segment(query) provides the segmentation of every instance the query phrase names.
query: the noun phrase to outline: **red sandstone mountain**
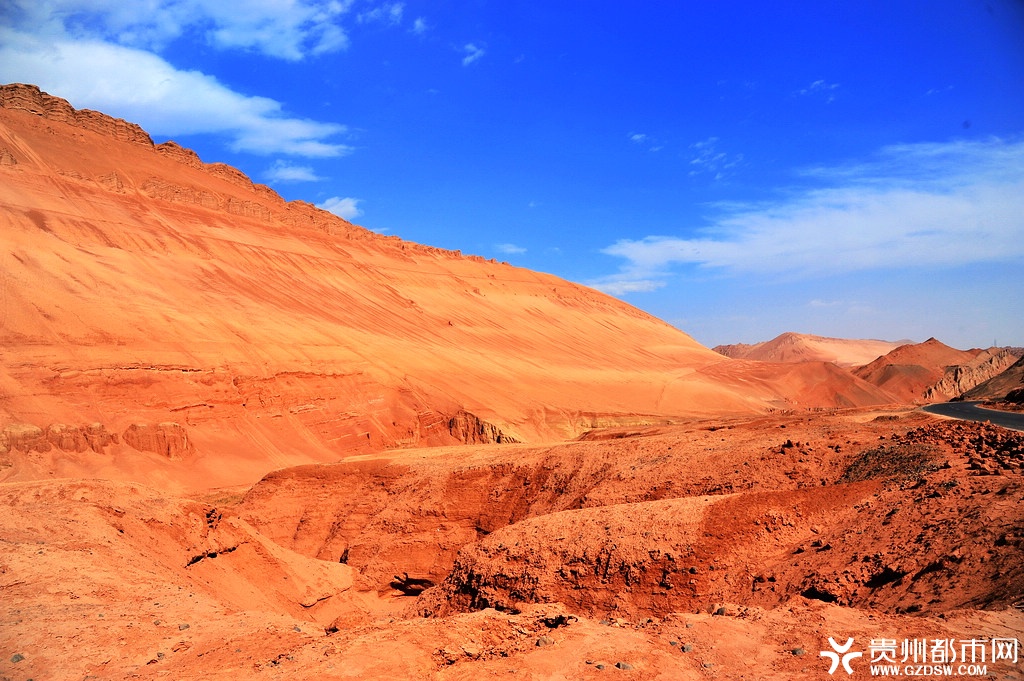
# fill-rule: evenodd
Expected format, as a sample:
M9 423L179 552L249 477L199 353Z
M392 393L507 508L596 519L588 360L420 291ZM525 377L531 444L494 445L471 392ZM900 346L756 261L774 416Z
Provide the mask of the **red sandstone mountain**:
M824 337L814 335L786 332L769 341L753 344L742 344L720 345L712 349L730 358L756 360L770 362L791 362L814 361L830 362L843 367L858 366L865 364L909 341L894 342L868 339L844 339Z
M845 375L826 375L811 367L773 373L746 363L731 363L684 333L614 298L552 276L375 234L302 202L288 202L229 166L206 163L170 141L156 146L138 126L91 111L79 111L29 85L0 87L0 215L4 298L0 339L6 356L0 379L0 422L9 428L5 438L41 455L22 459L1 475L9 479L96 474L142 481L189 480L225 484L256 480L268 467L328 460L347 454L407 446L561 438L599 425L660 422L703 414L744 413L796 406L851 406L888 402L886 395Z
M907 403L922 403L926 401L926 393L931 395L930 401L944 401L953 397L940 394L933 390L929 393L929 389L942 381L948 368L971 364L983 351L977 349L964 351L949 347L933 337L922 343L903 345L870 363L852 370L855 375L893 395L896 401Z
M1008 371L1021 356L1021 351L1016 348L1001 348L994 347L981 351L967 363L947 367L941 379L935 384L926 389L923 396L924 400L929 402L942 401L958 398L971 391L976 387Z
M205 163L171 143L155 146L137 126L72 107L27 85L0 90L0 679L478 679L482 678L765 679L824 678L830 638L918 640L1021 637L1024 437L989 425L949 423L900 407L817 412L816 406L855 406L891 400L883 391L827 361L774 363L727 359L695 344L688 336L612 298L549 276L375 235L301 203L289 203L228 167ZM991 661L986 671L1003 679L1018 674L1017 663ZM259 479L252 487L212 491L213 486ZM508 440L559 437L564 441L519 445Z

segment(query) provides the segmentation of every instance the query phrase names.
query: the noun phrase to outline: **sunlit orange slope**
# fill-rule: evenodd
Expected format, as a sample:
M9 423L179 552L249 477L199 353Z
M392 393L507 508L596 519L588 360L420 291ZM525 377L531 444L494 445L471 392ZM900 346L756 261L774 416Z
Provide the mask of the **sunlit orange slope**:
M0 471L3 480L59 475L108 477L207 485L252 481L271 468L397 446L562 437L602 424L647 422L695 415L755 411L798 403L804 407L803 386L780 379L747 381L750 368L704 348L684 333L612 297L555 277L372 233L303 202L288 202L229 166L207 163L173 143L155 145L139 127L92 111L80 111L32 86L0 86L0 389L0 451L11 460ZM887 401L877 392L857 401Z

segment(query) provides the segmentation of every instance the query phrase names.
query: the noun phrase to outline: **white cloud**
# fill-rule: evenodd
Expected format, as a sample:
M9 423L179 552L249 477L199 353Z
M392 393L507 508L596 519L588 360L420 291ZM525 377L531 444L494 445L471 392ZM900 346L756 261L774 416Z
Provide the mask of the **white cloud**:
M311 167L293 165L285 161L277 160L265 173L265 177L272 182L298 182L317 181L322 179L315 172Z
M509 243L502 243L495 246L498 251L505 254L513 255L526 253L528 249Z
M349 197L331 197L316 206L332 213L346 220L352 220L363 215L363 211L357 207L363 200Z
M637 144L643 144L648 138L646 134L640 133L633 133L628 137L631 141Z
M465 55L462 60L463 66L467 66L473 63L483 57L485 53L484 49L474 43L467 43L463 48Z
M723 216L694 236L651 236L638 240L622 239L601 252L626 260L620 272L604 279L613 287L634 286L637 291L648 281L664 281L677 265L694 265L733 274L746 273L807 277L882 269L941 268L988 262L1012 262L1024 259L1024 142L988 141L889 146L871 161L833 168L818 168L804 174L826 186L792 192L788 198L769 204L726 207Z
M622 296L632 293L642 293L651 292L662 288L666 285L664 281L638 278L632 278L626 274L621 275L614 275L586 282L586 285L613 296Z
M423 17L419 17L414 20L412 28L412 32L418 35L422 35L426 33L429 27L426 21Z
M386 3L368 10L361 12L357 16L357 20L361 23L370 23L381 22L396 25L401 23L404 12L404 3L397 2L395 3Z
M211 76L194 70L180 70L152 52L96 40L39 37L0 28L0 82L33 82L49 93L68 99L75 107L96 109L138 123L151 134L167 136L202 133L227 134L231 149L259 154L284 154L313 157L341 156L351 152L351 147L328 140L347 131L345 126L291 117L283 113L281 104L269 98L245 95L230 89Z
M353 0L267 0L246 3L244 7L221 0L149 0L144 2L119 0L8 0L14 7L8 12L14 26L26 31L79 39L100 40L143 49L158 50L187 32L195 32L214 47L252 50L272 57L295 61L314 55L340 50L348 47L348 36L339 21L350 9Z

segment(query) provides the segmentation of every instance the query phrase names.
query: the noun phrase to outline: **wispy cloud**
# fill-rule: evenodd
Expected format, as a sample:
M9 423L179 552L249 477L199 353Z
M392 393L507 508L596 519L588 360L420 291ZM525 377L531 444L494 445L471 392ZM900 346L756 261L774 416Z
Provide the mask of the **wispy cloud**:
M816 80L806 87L799 90L798 94L802 96L811 96L822 99L828 104L836 100L836 92L840 86L838 83L829 83L824 80Z
M510 243L502 243L495 246L496 250L502 253L510 255L521 254L528 252L526 248Z
M659 142L649 135L645 133L629 133L628 137L631 142L639 146L645 147L650 151L655 152L659 151L664 147Z
M744 157L741 153L730 154L720 149L718 137L710 137L690 145L689 170L689 176L709 175L717 181L726 178L734 169L742 164Z
M429 27L426 21L423 17L417 17L413 22L412 29L411 29L414 34L421 35L425 34L428 31Z
M346 197L331 197L321 203L317 204L317 207L332 213L346 220L353 220L363 215L363 211L357 205L363 201L361 199Z
M666 286L666 281L662 279L644 279L640 273L624 271L620 273L584 282L589 286L614 296L623 296L633 293L646 293L658 290Z
M281 160L277 160L264 174L267 180L273 182L280 182L284 183L293 182L301 182L318 181L322 179L315 172L310 166L297 166Z
M760 205L731 205L708 227L691 232L692 236L651 236L638 240L621 240L601 251L626 261L619 272L592 283L608 292L650 290L669 279L675 266L700 266L730 275L743 274L808 278L868 270L953 267L986 262L1012 262L1024 259L1024 142L994 139L982 142L957 142L890 146L868 161L806 171L803 175L820 186L791 191L784 199Z
M467 66L475 62L484 56L486 52L482 47L474 43L468 43L463 46L462 50L464 54L462 61L463 66Z

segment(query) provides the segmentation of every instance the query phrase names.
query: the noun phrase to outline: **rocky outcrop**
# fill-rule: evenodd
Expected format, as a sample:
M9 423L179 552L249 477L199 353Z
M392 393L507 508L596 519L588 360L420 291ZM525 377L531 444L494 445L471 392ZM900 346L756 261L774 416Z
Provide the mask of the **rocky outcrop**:
M125 443L138 450L157 453L172 459L180 459L192 453L193 447L188 437L186 429L178 423L170 422L155 424L149 424L139 423L130 425L123 435Z
M885 437L886 445L844 455L848 470L837 480L792 490L750 491L718 496L693 496L569 510L526 518L499 528L460 550L446 579L424 595L419 605L425 615L491 608L513 612L533 603L561 603L581 615L657 616L699 610L722 613L722 602L772 607L796 596L842 605L901 613L927 613L968 606L998 609L1018 600L1024 577L1019 558L1024 542L1021 508L1011 500L992 502L1019 487L1024 471L1024 435L984 424L941 422Z
M62 450L80 452L90 449L95 452L102 453L105 446L118 443L118 435L107 432L105 426L99 423L95 423L85 426L73 426L62 424L51 424L46 430L47 440L54 446Z
M141 144L152 148L159 153L187 166L198 169L254 194L253 200L240 200L234 197L222 197L206 189L175 185L153 177L142 185L142 191L151 197L223 211L229 214L256 218L268 223L276 217L288 225L315 229L348 238L363 238L375 236L372 232L354 226L342 218L302 201L288 203L268 186L255 184L245 173L224 163L204 163L195 152L169 140L156 146L149 135L139 125L87 109L77 109L64 99L42 92L37 86L28 84L0 85L0 108L24 111L51 120L69 124L107 136L119 141ZM117 173L97 178L100 184L111 190L123 193L126 186ZM0 166L16 166L18 160L8 149L0 149Z
M76 109L65 100L42 92L36 85L22 84L0 85L0 107L25 111L52 120L67 123L111 137L119 141L142 144L152 148L153 144L151 137L139 125L95 111L84 109Z
M29 424L12 424L5 427L0 435L0 454L12 450L19 450L25 452L30 452L34 451L45 452L52 449L45 430L37 426Z
M185 185L172 183L158 178L149 178L141 187L141 191L151 197L175 203L201 206L208 209L215 210L221 208L221 201L217 195L207 190Z
M962 394L960 399L969 400L1002 400L1011 392L1024 387L1024 358L1023 356L1005 370Z
M64 451L79 452L90 450L101 454L105 447L120 442L117 434L108 432L103 424L97 423L80 426L55 423L44 428L30 424L12 424L5 427L0 433L0 454L13 450L19 450L23 452L46 452L54 448Z
M941 380L926 390L923 397L927 401L949 400L958 397L1004 371L1018 360L1020 355L1007 348L991 348L981 353L969 363L947 367Z
M175 142L170 140L155 146L156 150L161 154L173 159L178 162L191 167L199 169L205 166L196 152L190 149L182 147Z
M463 410L457 413L449 419L448 426L450 434L465 444L513 443L519 441L506 434L494 425L480 419L473 414Z
M5 426L0 433L0 454L15 450L23 452L48 452L55 448L67 452L83 452L87 450L102 454L106 446L119 444L121 440L117 434L108 432L104 424L96 423L81 426L55 423L42 427L31 424L16 423ZM154 423L138 423L130 425L123 435L124 442L137 450L157 453L172 459L181 459L193 452L193 446L184 427L174 422Z

